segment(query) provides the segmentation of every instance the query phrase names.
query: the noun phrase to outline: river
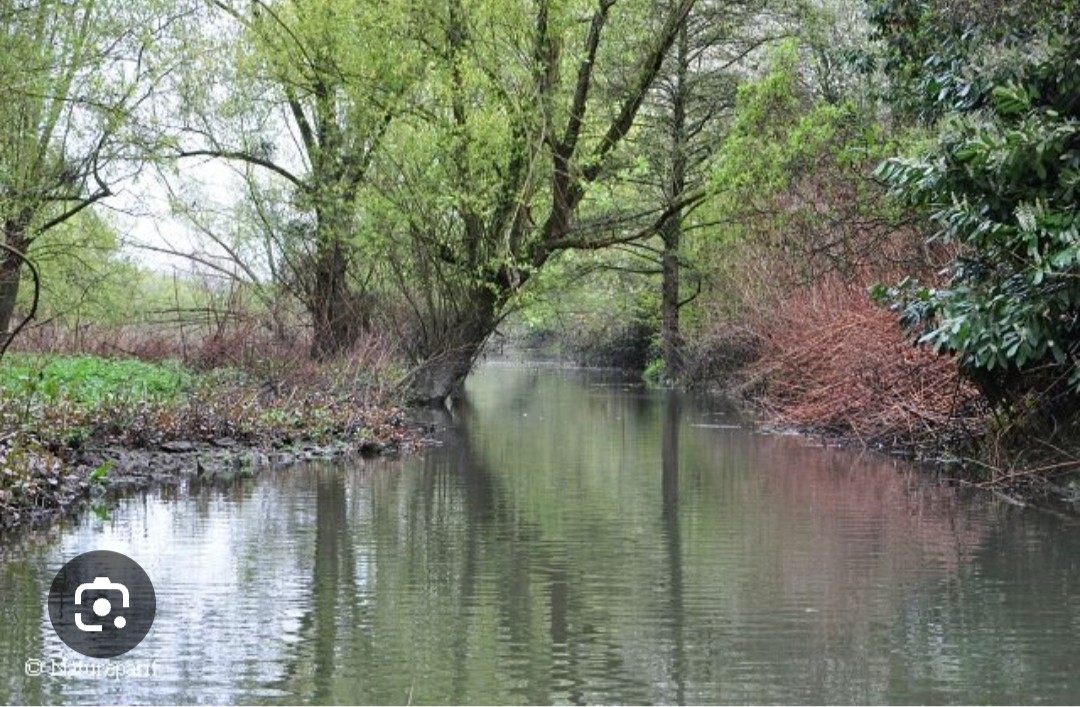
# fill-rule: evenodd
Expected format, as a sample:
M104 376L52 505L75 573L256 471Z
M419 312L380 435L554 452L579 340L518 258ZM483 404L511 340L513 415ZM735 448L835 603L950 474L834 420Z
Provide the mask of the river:
M126 498L108 510L0 545L0 702L11 703L763 703L1080 703L1080 538L1076 519L1012 505L937 481L887 457L823 449L802 438L754 434L722 400L647 389L609 374L546 368L487 366L473 375L437 446L410 458L312 465ZM45 602L53 576L68 559L90 550L117 550L137 560L152 578L157 594L157 618L146 640L115 662L149 668L132 676L73 672L81 657L62 643L50 626ZM55 674L27 676L27 659L54 666Z

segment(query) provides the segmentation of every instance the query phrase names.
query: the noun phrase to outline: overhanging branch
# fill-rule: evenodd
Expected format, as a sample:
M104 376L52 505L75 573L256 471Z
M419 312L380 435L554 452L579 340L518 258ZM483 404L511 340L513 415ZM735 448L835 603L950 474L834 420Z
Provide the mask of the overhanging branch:
M256 156L246 152L229 150L201 149L203 150L188 150L179 152L176 156L180 158L205 157L240 161L264 168L286 179L302 191L306 192L310 189L304 181L285 168L267 159Z
M681 212L685 214L691 211L703 201L707 194L706 190L699 190L686 194L680 199L667 206L652 223L640 229L627 233L616 234L600 238L564 238L547 243L548 252L571 249L584 250L596 250L620 244L626 244L646 239L658 233L663 224L676 214Z

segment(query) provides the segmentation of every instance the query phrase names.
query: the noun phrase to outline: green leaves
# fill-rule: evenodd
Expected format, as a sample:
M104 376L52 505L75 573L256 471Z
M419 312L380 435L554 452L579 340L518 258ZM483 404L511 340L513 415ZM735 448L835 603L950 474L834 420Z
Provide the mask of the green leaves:
M83 356L46 359L23 355L7 358L0 374L0 390L21 394L36 393L49 402L69 400L79 404L98 405L110 400L175 400L188 391L193 383L192 376L176 364L152 364L134 360L107 360L92 356Z
M115 468L115 462L110 459L105 461L94 469L89 475L89 479L91 483L103 485L105 484L111 471Z
M958 248L950 273L950 288L926 299L908 287L896 287L885 297L905 313L905 321L922 331L920 341L959 356L963 367L1001 379L1010 371L1025 371L1046 366L1066 371L1073 390L1080 393L1076 371L1080 347L1080 212L1076 199L1080 161L1080 107L1074 98L1080 91L1080 74L1075 70L1080 52L1074 26L1048 29L1044 42L1048 52L1018 55L1008 69L1009 78L991 87L989 109L964 111L941 124L937 143L919 157L888 160L876 172L903 202L925 212L937 227L934 237Z
M995 108L1002 116L1019 116L1031 109L1033 97L1028 95L1025 88L1014 83L1003 86L996 86L991 90L991 94Z

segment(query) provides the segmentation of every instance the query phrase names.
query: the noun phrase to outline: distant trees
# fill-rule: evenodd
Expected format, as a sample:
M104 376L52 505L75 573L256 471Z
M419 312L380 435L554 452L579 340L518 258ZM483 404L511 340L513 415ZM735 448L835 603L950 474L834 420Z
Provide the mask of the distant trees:
M649 374L673 382L682 379L687 355L682 312L705 288L710 275L695 260L695 253L711 261L724 258L725 242L749 220L769 220L771 213L751 213L746 207L765 194L791 186L770 183L758 191L737 173L740 169L751 179L758 176L754 169L783 147L785 128L794 127L804 109L811 110L810 102L843 104L855 93L850 86L860 75L844 62L845 51L860 41L856 24L861 6L843 2L801 2L786 0L740 0L732 3L701 0L687 16L642 109L637 128L628 139L619 198L642 209L676 207L650 238L623 243L579 268L617 271L650 279L657 292L654 357ZM765 111L742 126L740 136L730 134L737 121L738 88L762 79L783 40L791 42L789 74L788 100L796 102L794 110ZM752 137L758 138L753 164L740 163L736 152ZM737 300L736 292L715 292L718 297ZM696 211L678 204L692 201ZM738 201L737 209L725 208Z
M121 253L119 237L114 229L92 209L87 209L35 238L28 254L37 267L41 277L41 299L37 318L41 324L65 325L77 341L83 332L99 327L117 326L132 321L139 297L139 273L135 264ZM25 286L19 295L20 311L29 307L31 294Z

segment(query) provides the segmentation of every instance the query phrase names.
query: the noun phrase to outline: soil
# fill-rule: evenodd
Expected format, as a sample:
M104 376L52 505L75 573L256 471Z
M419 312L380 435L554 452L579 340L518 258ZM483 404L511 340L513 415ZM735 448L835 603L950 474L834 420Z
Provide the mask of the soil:
M428 435L435 430L431 424L404 423L382 438L343 439L322 443L278 439L253 445L240 443L231 438L218 438L211 441L169 440L151 448L135 448L113 445L64 451L61 463L51 471L43 464L43 472L34 481L39 490L33 495L33 504L15 502L0 495L0 538L17 529L45 527L63 518L76 517L105 499L157 488L176 487L194 482L214 483L316 460L396 456L411 453L434 442Z

